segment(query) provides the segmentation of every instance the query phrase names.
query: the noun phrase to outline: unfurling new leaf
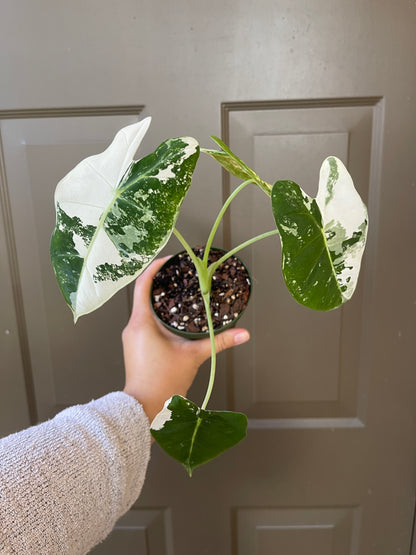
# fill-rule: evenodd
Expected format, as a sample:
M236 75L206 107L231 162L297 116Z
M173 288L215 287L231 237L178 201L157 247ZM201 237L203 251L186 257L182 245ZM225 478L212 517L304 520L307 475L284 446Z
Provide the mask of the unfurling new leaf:
M208 154L214 158L219 163L231 174L244 181L250 181L258 186L270 197L272 186L264 181L250 168L239 158L234 154L226 144L217 137L213 136L211 138L221 147L221 151L209 149L202 149L203 152Z

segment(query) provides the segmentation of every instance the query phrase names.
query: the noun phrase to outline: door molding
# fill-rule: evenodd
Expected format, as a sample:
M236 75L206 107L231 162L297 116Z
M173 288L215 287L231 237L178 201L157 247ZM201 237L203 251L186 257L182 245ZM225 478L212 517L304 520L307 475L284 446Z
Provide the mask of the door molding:
M61 107L41 108L0 110L0 120L7 119L18 119L58 117L79 117L100 116L123 115L137 115L141 113L145 107L144 105L112 105L108 106L67 107Z

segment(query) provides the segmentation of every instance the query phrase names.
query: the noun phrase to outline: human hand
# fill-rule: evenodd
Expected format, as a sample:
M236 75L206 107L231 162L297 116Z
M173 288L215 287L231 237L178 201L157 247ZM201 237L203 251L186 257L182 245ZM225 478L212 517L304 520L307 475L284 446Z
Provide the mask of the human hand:
M151 422L167 400L176 394L185 396L194 379L201 364L211 356L210 338L198 340L186 340L170 332L158 322L152 311L150 303L150 291L153 277L169 257L154 261L135 282L133 307L130 319L122 334L123 349L126 378L124 392L134 397L140 403ZM245 342L249 339L248 331L241 328L227 330L216 336L215 343L217 352Z

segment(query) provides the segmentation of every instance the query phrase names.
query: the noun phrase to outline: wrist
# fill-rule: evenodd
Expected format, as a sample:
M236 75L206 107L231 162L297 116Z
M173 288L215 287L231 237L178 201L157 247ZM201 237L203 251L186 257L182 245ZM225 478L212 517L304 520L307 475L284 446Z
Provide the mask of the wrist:
M163 407L163 402L162 404L144 399L126 386L123 390L123 392L134 398L142 407L148 419L150 424L151 424L153 420L158 413Z

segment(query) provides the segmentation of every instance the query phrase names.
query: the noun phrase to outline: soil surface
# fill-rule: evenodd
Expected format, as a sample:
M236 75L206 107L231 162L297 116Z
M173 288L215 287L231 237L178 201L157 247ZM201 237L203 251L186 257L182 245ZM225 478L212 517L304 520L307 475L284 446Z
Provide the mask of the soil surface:
M195 267L187 253L182 253L173 257L156 275L153 281L152 300L154 311L162 321L181 331L196 333L208 331L207 321L202 297ZM238 317L241 312L246 308L250 294L251 286L250 276L241 261L232 255L219 267L213 277L211 292L211 311L214 329L219 329ZM209 263L216 261L224 255L223 251L211 249L209 257ZM199 258L203 258L204 248L199 246L193 250Z

